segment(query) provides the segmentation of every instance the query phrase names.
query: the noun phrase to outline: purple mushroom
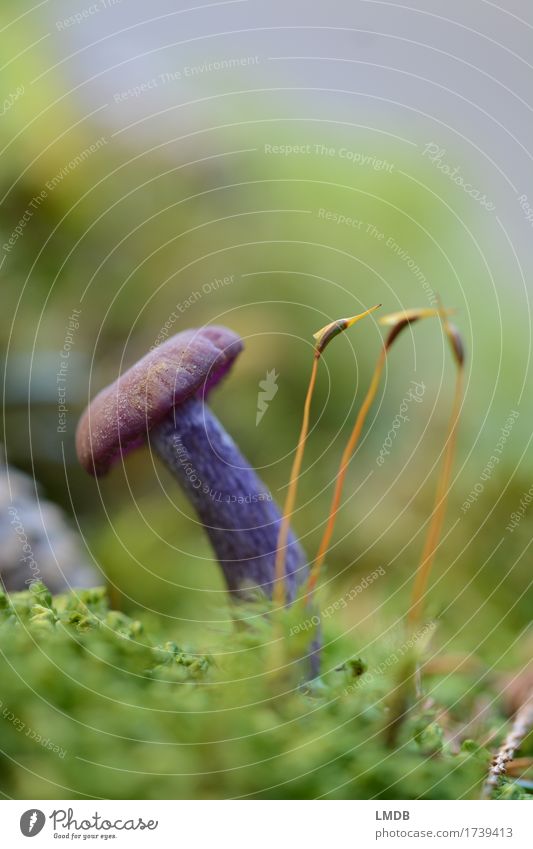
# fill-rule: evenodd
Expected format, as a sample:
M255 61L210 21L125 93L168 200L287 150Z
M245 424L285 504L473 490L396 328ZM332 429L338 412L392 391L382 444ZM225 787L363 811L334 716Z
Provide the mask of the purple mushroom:
M85 469L96 477L105 474L116 461L147 441L178 481L200 518L222 569L229 590L233 598L251 599L259 592L271 598L275 577L275 557L281 516L271 494L206 404L206 396L228 372L243 346L241 338L225 327L213 326L183 331L153 350L94 398L79 422L76 439L78 458ZM286 599L294 600L298 585L306 579L308 570L306 556L292 532L287 543L286 572Z

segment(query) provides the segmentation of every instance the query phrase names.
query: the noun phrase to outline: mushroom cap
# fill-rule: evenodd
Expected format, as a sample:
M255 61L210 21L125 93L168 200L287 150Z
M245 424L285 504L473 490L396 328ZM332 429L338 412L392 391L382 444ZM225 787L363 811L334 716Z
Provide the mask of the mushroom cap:
M193 396L203 396L224 377L243 348L242 340L236 333L222 326L210 326L182 331L152 350L93 399L79 421L76 436L76 448L79 461L86 471L96 476L104 475L118 459L146 441L148 431L164 419L172 410Z

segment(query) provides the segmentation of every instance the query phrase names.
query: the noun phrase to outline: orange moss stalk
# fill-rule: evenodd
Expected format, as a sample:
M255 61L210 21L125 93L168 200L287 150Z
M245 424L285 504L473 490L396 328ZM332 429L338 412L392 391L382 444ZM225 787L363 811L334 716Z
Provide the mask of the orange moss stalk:
M441 311L443 325L452 349L457 367L454 397L445 446L445 454L437 488L433 512L420 561L415 577L410 606L407 619L410 630L414 630L420 624L431 571L442 530L445 516L458 431L458 425L463 397L464 367L465 356L462 340L458 330Z
M415 577L410 608L407 617L408 625L412 633L420 633L423 605L431 570L443 524L456 442L458 422L462 398L465 354L461 338L456 327L449 322L446 312L440 306L439 313L458 368L453 405L445 448L445 455L436 493L435 504L419 566ZM409 710L411 687L420 699L422 695L420 676L420 642L406 654L397 676L397 683L388 697L389 718L384 730L386 742L391 747L395 746L401 728Z
M291 471L289 482L278 539L275 563L275 584L273 594L273 598L276 603L283 605L285 601L285 561L290 522L295 506L299 479L309 428L311 404L316 382L319 361L323 352L332 339L381 306L378 304L358 315L332 322L314 334L315 344L312 369L305 401L301 429Z
M375 397L386 359L387 351L386 345L384 345L379 356L368 391L362 404L350 437L343 452L337 476L326 527L319 546L314 564L311 569L307 587L306 600L309 601L316 587L326 555L329 549L341 500L348 465L356 447L369 410Z
M375 398L389 349L395 340L404 328L422 318L440 315L441 311L435 308L424 308L407 310L390 314L380 319L380 324L391 327L389 333L384 342L376 364L369 388L359 411L351 434L342 455L325 530L313 565L311 569L306 595L306 602L310 601L316 587L329 548L341 502L343 488L349 463L356 448L369 411Z

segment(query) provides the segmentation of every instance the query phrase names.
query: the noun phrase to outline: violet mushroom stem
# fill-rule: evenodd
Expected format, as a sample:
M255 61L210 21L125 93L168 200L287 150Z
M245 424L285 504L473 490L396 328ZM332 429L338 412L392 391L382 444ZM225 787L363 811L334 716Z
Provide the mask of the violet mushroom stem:
M150 442L157 454L180 484L197 513L219 561L230 593L237 597L252 598L257 590L271 598L274 586L275 553L281 518L280 512L269 491L210 409L201 399L191 399L151 431ZM288 539L287 571L285 585L287 596L292 602L298 585L307 575L306 557L291 530Z
M231 596L237 599L252 599L259 593L271 598L275 579L275 557L281 514L270 493L206 403L206 395L227 373L242 349L242 339L225 327L206 327L180 333L149 353L92 401L79 423L76 439L79 460L86 470L96 476L102 475L131 450L148 442L176 479L195 509L217 557ZM292 600L308 572L304 551L291 530L287 547L286 596Z

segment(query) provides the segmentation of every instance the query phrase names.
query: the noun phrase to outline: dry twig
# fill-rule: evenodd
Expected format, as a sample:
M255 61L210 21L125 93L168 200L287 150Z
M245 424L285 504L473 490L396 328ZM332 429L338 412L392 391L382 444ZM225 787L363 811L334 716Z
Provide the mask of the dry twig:
M491 762L489 773L483 789L483 797L487 799L491 797L499 783L501 777L506 774L508 766L513 760L516 752L529 732L533 727L533 689L528 698L519 709L516 714L510 730L504 742Z

